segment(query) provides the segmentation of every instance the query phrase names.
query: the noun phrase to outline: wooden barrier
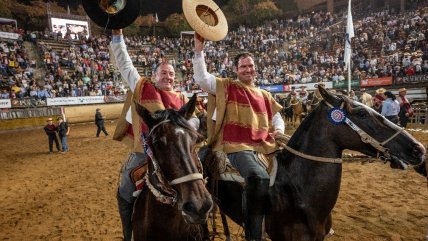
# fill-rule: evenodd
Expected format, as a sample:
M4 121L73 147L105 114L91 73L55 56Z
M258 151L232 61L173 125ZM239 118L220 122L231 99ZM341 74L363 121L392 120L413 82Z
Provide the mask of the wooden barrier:
M407 127L410 128L419 128L428 129L428 105L424 104L422 105L415 105L413 106L414 114L410 119L408 124Z
M0 130L8 130L39 127L46 125L46 120L48 117L52 117L55 123L57 117L61 116L61 107L36 107L38 108L16 109L0 110ZM103 116L108 120L113 120L119 118L121 111L123 107L123 103L116 103L112 104L86 105L64 107L64 113L66 114L67 122L72 123L94 122L95 116L96 108L100 108Z

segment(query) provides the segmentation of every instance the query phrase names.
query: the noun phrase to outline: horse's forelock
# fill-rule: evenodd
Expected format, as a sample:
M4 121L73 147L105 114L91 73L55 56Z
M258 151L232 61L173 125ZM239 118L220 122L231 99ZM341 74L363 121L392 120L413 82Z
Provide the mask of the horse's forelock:
M199 138L200 134L192 127L190 125L187 120L176 111L171 109L167 109L161 111L155 112L155 116L156 120L158 123L165 120L169 120L172 124L180 127L187 131L191 136L195 138Z

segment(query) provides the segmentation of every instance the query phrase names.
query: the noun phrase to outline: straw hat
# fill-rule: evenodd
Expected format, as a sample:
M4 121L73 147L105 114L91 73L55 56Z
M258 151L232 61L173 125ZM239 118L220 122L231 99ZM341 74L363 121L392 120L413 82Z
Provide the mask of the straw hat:
M383 94L387 91L385 90L387 89L381 88L376 90L376 94Z
M183 0L182 8L186 19L190 26L200 35L205 39L213 41L218 41L223 39L226 37L228 30L228 26L226 18L221 10L215 2L211 0Z
M117 0L113 1L109 0L86 0L82 2L83 8L92 21L93 21L98 25L103 28L114 29L119 29L124 28L132 24L139 15L140 11L141 1L139 0Z
M401 88L397 91L400 92L404 92L408 90L405 88Z

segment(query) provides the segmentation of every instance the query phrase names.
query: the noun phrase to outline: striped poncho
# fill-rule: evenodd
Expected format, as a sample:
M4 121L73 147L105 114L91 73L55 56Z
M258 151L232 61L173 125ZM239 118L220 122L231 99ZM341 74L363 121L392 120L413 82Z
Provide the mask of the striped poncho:
M208 102L208 143L216 150L221 150L227 153L231 153L246 150L250 150L268 154L278 150L274 140L269 134L273 132L272 125L272 118L282 107L273 98L270 93L253 86L246 85L240 81L229 79L223 79L217 78L216 83L216 96L210 95Z
M143 77L138 81L133 94L128 97L125 103L113 137L114 140L122 141L131 148L133 152L143 152L143 142L141 138L142 132L147 134L148 128L136 111L134 101L136 101L152 113L156 111L170 108L178 110L188 101L184 95L178 92L172 91L165 91L157 89L150 81L148 78ZM126 115L129 109L131 107L132 125L126 120ZM136 135L139 138L135 138Z

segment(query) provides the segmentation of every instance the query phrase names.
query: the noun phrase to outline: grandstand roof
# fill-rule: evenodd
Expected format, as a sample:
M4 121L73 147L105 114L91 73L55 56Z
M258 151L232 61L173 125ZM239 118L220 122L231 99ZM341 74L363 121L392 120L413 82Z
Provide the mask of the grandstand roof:
M15 24L15 28L17 29L17 21L14 19L0 18L0 24Z

